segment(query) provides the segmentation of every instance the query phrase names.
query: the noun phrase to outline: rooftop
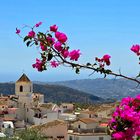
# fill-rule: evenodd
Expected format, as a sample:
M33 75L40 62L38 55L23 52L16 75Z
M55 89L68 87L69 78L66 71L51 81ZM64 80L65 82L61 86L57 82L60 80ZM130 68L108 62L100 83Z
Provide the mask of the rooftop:
M72 135L81 136L106 136L111 137L105 133L86 133L72 132L68 131L68 134Z
M81 118L78 120L86 124L95 123L99 122L95 119L91 118Z
M81 111L80 114L95 114L95 112L93 111L84 110L86 111Z
M35 129L36 130L41 131L45 129L49 129L47 128L59 125L66 125L66 123L64 121L60 120L55 120L50 122L49 122L45 124L32 126L31 128Z
M39 106L41 108L52 109L55 104L51 103L40 103Z
M16 82L31 82L30 79L25 75L27 74L23 74Z

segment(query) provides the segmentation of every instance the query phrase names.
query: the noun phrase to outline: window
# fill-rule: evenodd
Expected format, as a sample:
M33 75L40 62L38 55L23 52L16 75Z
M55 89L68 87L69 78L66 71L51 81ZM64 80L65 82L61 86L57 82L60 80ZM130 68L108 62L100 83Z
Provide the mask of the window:
M27 113L29 111L28 107L27 109Z
M79 130L80 128L80 123L78 126Z
M67 106L63 106L63 108L67 109Z
M30 93L32 91L32 87L30 85Z
M99 137L99 140L104 140L104 138L103 137Z
M42 113L39 113L39 117L40 119L42 115L40 114Z
M38 117L38 115L39 114L35 113L34 117Z
M72 136L69 136L69 140L73 140Z
M91 114L89 114L89 118L91 118Z
M21 84L20 88L20 92L23 92L23 86Z

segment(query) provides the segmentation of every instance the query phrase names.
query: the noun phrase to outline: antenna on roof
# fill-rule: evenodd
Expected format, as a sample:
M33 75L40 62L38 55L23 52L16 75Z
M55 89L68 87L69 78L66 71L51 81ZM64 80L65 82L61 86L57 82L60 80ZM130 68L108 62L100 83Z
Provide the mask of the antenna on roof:
M25 72L24 68L22 71L22 74L26 73Z

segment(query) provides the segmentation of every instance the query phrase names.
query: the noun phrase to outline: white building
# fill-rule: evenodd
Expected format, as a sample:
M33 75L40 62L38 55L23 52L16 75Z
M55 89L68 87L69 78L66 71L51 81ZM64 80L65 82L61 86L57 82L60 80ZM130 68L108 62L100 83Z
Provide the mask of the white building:
M74 105L71 103L63 103L60 105L60 109L62 113L71 112L73 112L74 108Z
M78 114L79 118L96 118L97 116L95 113L95 112L87 110L83 111L81 111L79 115Z
M77 129L78 131L83 130L93 129L97 127L99 124L99 123L96 119L90 118L80 118L79 120L74 123L73 124L74 129Z
M111 140L111 137L110 136L106 134L106 128L104 127L100 127L98 120L97 120L93 118L80 118L80 119L72 124L71 125L69 128L68 133L68 140Z
M68 135L68 136L67 140L111 140L111 137L110 136L105 134L106 133L86 133L88 134L80 133L82 134L78 133L73 133L69 132Z
M65 113L61 113L59 114L59 118L60 120L69 121L73 121L77 119L77 116L73 114Z
M13 122L9 121L4 121L2 124L2 132L7 136L13 136L14 132L14 127Z

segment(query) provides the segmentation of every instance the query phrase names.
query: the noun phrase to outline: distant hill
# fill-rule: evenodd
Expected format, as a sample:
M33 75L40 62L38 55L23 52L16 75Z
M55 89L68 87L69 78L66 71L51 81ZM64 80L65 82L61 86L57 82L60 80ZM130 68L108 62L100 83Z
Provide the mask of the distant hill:
M132 97L135 96L140 93L140 84L139 86L134 82L124 79L105 79L100 78L96 79L87 79L79 80L63 81L55 82L47 84L44 82L37 82L39 81L34 82L34 92L39 92L44 94L45 96L45 101L50 102L96 102L113 101L109 99L115 99L119 100L123 98L123 97L130 96ZM9 94L14 94L15 89L14 84L15 83L0 83L0 93Z
M8 95L11 94L15 94L15 84L10 82L11 83L0 83L0 94Z
M124 79L109 79L100 78L96 79L90 79L76 80L66 81L50 83L52 84L63 85L72 88L89 93L105 99L110 98L116 99L119 100L124 97L129 96L135 96L140 93L140 84L139 86L134 82Z
M45 102L72 102L89 103L100 103L105 101L105 100L99 97L89 94L85 92L74 89L60 85L56 85L40 84L34 84L33 86L34 92L38 92L44 94L45 96ZM15 94L15 84L13 83L0 83L0 93L3 93L4 95Z

